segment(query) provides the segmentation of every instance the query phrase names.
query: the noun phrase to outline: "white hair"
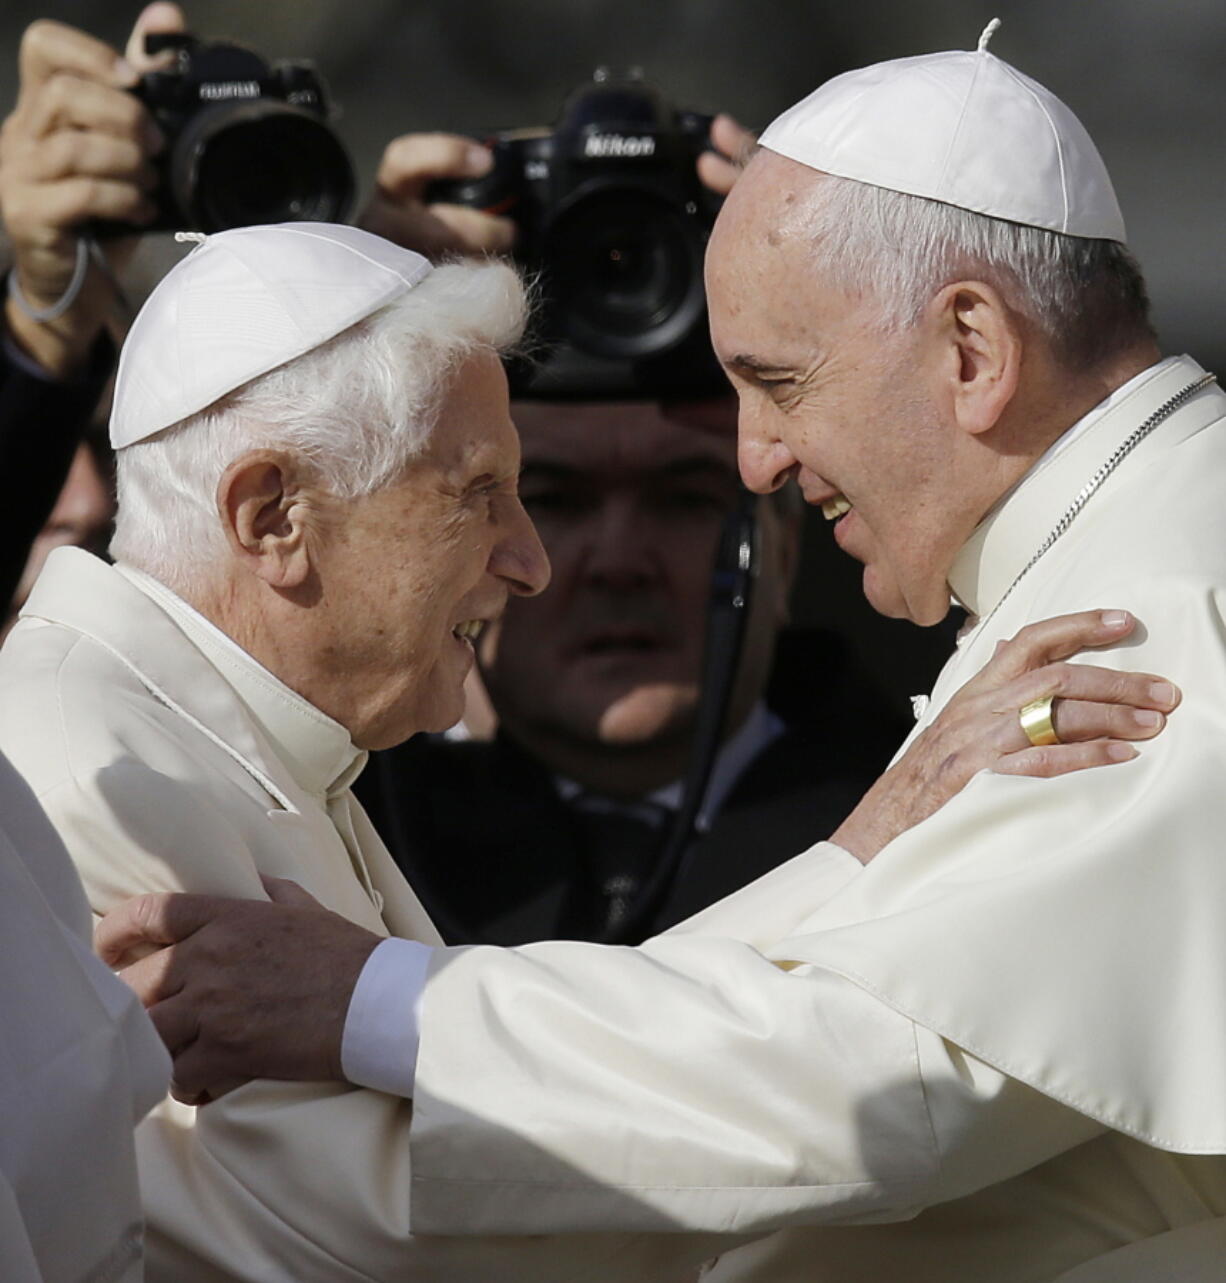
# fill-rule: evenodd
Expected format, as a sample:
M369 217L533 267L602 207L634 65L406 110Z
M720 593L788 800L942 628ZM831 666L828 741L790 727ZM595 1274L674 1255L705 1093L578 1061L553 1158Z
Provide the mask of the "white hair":
M426 444L439 417L452 375L474 351L509 352L521 339L527 311L523 284L512 267L494 262L443 264L407 293L324 344L254 380L153 437L119 450L116 461L118 508L110 553L115 557L180 590L225 555L226 545L215 501L218 483L229 464L254 448L284 449L306 461L320 484L340 498L351 499L370 494L395 479Z
M944 203L824 174L800 216L816 245L824 273L849 295L874 299L881 308L882 327L893 332L911 325L942 286L962 279L977 279L991 285L1048 340L1058 358L1072 366L1089 367L1145 337L1152 337L1143 280L1128 250L1117 242L1067 235L976 213Z

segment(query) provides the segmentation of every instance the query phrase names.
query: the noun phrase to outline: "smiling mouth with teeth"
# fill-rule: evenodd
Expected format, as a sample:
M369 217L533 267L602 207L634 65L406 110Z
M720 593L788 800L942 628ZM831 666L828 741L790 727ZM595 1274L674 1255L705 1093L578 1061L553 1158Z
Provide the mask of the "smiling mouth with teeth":
M851 511L853 506L842 494L824 501L821 505L821 510L824 517L827 521L834 521Z
M480 633L485 621L480 619L473 619L460 623L452 629L453 635L462 640L473 642Z

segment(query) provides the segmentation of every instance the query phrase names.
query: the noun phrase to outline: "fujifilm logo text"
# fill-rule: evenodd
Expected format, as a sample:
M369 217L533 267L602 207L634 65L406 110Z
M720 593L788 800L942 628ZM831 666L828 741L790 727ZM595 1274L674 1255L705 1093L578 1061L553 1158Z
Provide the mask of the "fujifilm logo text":
M625 136L617 134L590 135L586 140L584 154L586 158L633 158L650 157L655 153L656 141L653 136Z
M199 96L202 100L221 100L239 98L258 98L260 94L260 87L257 81L206 82L200 85Z

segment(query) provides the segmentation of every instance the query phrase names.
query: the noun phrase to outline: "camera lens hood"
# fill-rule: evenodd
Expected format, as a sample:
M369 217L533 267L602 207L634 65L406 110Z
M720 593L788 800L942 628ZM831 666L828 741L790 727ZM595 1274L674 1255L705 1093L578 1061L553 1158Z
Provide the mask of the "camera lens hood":
M317 114L291 104L265 98L248 101L219 103L193 114L172 144L168 176L171 195L188 226L210 233L240 226L302 220L344 223L355 196L355 179L349 156L331 129Z

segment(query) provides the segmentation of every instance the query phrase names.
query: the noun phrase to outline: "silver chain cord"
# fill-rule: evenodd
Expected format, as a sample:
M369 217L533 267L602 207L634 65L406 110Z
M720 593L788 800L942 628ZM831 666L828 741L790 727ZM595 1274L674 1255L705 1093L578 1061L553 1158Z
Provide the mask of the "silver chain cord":
M1122 442L1082 488L1041 545L976 630L989 622L1027 574L1067 531L1088 501L1127 456L1160 424L1195 394L1218 380L1216 374L1208 373L1176 393L1155 411Z

